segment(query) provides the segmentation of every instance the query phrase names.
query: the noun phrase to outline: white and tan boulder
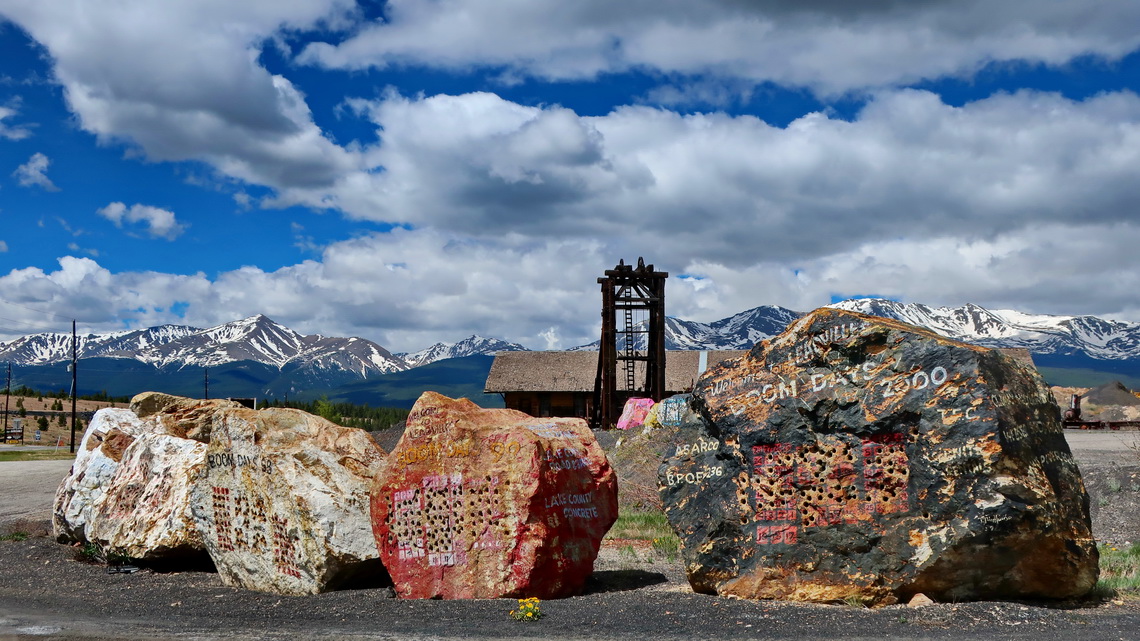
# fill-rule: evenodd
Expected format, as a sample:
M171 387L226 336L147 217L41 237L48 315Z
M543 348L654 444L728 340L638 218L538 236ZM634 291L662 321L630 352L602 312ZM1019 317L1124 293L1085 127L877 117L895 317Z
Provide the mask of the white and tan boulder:
M117 469L125 451L138 437L154 428L141 421L133 412L126 409L107 408L97 412L83 435L74 463L57 490L53 505L53 526L56 537L60 542L82 542L87 540L86 530L94 512L94 505L102 497Z
M196 441L163 434L152 433L139 436L127 447L115 472L107 483L105 492L95 500L87 531L87 539L99 545L109 555L119 555L142 561L160 561L205 555L205 547L191 514L189 495L190 489L205 468L207 445Z
M385 454L363 430L344 428L296 409L251 410L226 408L212 414L210 441L206 453L206 467L191 490L190 501L195 523L224 583L232 586L287 595L313 594L333 589L365 576L386 578L372 534L369 513L369 491L373 478L384 466Z

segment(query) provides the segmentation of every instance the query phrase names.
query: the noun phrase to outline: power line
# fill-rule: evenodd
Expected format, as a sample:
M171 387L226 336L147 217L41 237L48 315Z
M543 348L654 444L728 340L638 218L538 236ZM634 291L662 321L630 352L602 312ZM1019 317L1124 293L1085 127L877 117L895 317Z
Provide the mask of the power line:
M21 320L8 318L4 317L0 317L0 321L5 321L22 325L27 325L28 327L37 328L40 326L26 321Z
M20 307L27 310L65 320L72 320L68 317L52 312L31 307L5 299L0 298L0 302L6 303L18 307Z

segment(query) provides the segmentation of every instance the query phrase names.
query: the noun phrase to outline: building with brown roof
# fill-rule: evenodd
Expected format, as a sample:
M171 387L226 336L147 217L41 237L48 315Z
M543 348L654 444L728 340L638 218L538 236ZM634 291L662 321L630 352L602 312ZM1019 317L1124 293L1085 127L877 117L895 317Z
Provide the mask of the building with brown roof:
M593 411L595 382L598 374L598 353L593 351L516 351L498 353L495 357L485 385L484 392L501 394L507 408L516 409L537 417L577 417L590 419ZM666 351L666 393L670 395L689 391L704 370L718 362L745 354L745 350L711 350L707 351ZM638 371L637 380L644 380L644 371ZM635 391L627 396L638 395Z

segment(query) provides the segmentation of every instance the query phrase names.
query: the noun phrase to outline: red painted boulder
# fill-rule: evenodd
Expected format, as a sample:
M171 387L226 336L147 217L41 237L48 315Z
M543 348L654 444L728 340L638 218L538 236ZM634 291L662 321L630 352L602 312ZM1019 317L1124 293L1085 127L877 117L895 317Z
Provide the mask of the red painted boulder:
M378 550L402 598L484 598L517 597L559 598L578 594L591 573L601 540L617 517L617 485L615 475L589 427L581 419L535 418L515 410L483 409L466 399L454 400L429 391L419 398L408 419L405 434L389 456L387 470L376 479L371 495L371 514Z

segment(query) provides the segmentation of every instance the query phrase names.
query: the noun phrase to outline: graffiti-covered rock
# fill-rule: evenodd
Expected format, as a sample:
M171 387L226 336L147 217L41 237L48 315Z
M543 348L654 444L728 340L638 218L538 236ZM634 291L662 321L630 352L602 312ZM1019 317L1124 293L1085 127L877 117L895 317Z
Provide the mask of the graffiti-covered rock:
M483 598L516 597L561 598L579 593L592 570L601 540L617 517L617 487L614 474L587 424L579 419L538 419L514 410L486 410L465 399L455 400L427 391L412 408L404 435L390 455L388 468L372 489L371 504L375 541L399 595L405 598Z
M662 511L662 506L657 477L658 467L662 461L673 453L675 446L676 431L691 414L689 407L689 394L668 397L652 406L642 427L625 431L612 431L599 433L598 437L617 476L619 488L619 511Z
M213 413L205 470L191 490L191 506L195 523L224 583L228 585L288 595L315 594L370 576L379 578L384 572L372 537L368 498L373 477L383 469L385 454L362 429L345 428L298 410L229 408Z
M635 397L627 400L623 408L623 411L616 425L617 429L622 430L628 430L634 428L639 428L645 425L647 417L655 403L652 398L641 398Z
M204 556L206 551L191 513L189 496L190 489L205 467L207 445L196 441L158 433L147 433L138 437L126 448L115 472L107 482L102 496L94 503L92 516L87 528L87 538L100 546L108 554L149 562Z
M996 351L959 343L899 322L824 308L797 321L776 338L757 344L747 355L712 368L698 383L675 437L675 447L658 472L665 513L681 538L689 581L696 591L744 597L826 601L854 598L877 603L904 601L921 592L939 601L996 598L1067 598L1087 594L1098 578L1098 556L1091 532L1087 493L1063 435L1058 408L1036 371Z
M87 540L86 528L94 512L94 505L103 495L110 480L116 472L125 451L137 437L154 429L153 425L144 424L134 413L125 409L105 408L95 414L84 433L71 468L58 487L53 504L53 526L56 537L60 542L82 542Z

